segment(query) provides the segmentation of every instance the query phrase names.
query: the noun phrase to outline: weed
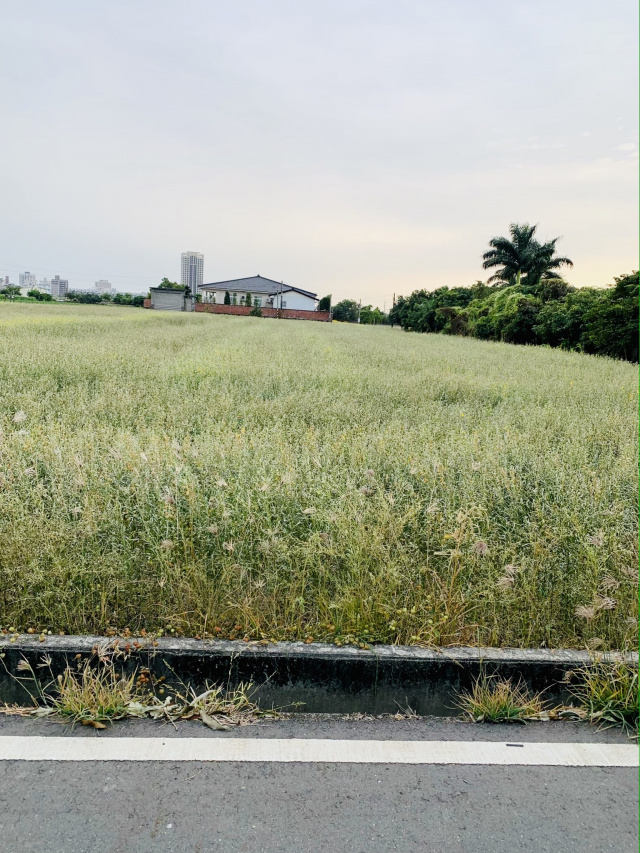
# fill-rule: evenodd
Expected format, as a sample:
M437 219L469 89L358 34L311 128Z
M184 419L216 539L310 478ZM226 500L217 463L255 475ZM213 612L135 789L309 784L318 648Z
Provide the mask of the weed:
M135 674L127 677L118 674L113 666L104 666L98 669L94 668L87 662L79 673L75 673L68 666L57 680L58 695L51 699L50 708L55 715L70 722L91 725L119 720L129 715L129 705L137 699L135 680Z
M51 661L46 655L37 668L49 670L50 680L43 687L42 680L28 661L22 658L17 667L19 675L10 674L30 694L34 705L31 709L4 706L3 713L48 717L75 724L89 725L99 729L105 728L106 724L127 718L147 718L172 722L198 718L207 726L216 730L225 730L231 727L251 724L259 718L279 716L276 710L262 710L252 701L253 685L241 683L234 688L208 684L203 692L197 693L191 686L178 681L179 689L162 686L158 694L150 683L148 669L141 672L136 668L131 675L118 674L115 663L116 657L107 655L99 650L94 656L96 660L87 660L76 669L67 666L63 673L54 678L51 671Z
M540 694L532 694L521 680L514 684L511 679L502 679L496 676L488 676L483 673L476 680L471 691L461 694L458 700L458 707L475 722L524 722L531 719L535 719L545 712L546 703Z
M398 644L523 646L624 648L637 642L637 400L637 368L626 363L561 351L437 335L407 335L391 328L289 321L257 323L251 318L146 311L124 308L112 314L99 306L0 304L0 628L73 633L142 632L234 638Z
M638 666L622 660L607 661L600 656L592 664L574 672L575 683L569 682L571 692L587 712L589 720L603 727L619 726L628 732L637 736L639 725L639 703Z

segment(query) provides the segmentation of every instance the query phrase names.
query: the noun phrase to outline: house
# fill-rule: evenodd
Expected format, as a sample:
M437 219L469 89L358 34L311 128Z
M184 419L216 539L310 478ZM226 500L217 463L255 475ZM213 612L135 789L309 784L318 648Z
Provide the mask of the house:
M224 304L227 292L232 305L247 305L271 308L315 311L318 300L317 294L257 275L256 276L212 283L202 284L199 289L204 303Z

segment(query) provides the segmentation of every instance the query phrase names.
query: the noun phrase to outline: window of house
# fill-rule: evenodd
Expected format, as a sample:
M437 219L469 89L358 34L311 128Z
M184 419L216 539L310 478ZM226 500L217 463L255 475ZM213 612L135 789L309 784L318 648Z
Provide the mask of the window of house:
M286 300L284 301L282 301L282 307L285 308L286 308L287 304Z

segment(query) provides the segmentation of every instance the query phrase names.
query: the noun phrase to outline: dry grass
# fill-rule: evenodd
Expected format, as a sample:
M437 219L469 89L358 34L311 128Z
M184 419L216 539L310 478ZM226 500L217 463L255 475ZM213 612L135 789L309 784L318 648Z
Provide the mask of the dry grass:
M475 722L488 722L492 723L509 722L523 722L539 718L545 711L547 704L542 698L542 694L532 694L521 681L515 683L511 680L482 674L475 682L471 692L461 694L458 701L458 707Z
M18 675L13 676L30 695L33 701L33 708L3 706L2 713L49 717L74 724L88 725L102 730L108 724L127 718L146 718L171 722L198 719L213 730L223 730L256 722L260 718L279 716L276 710L261 710L252 700L254 689L253 684L240 684L234 688L208 684L203 692L196 693L192 687L178 682L177 686L164 685L164 678L159 685L152 685L148 673L136 670L128 675L117 671L117 655L100 653L75 668L67 666L63 673L54 678L51 672L51 660L45 655L38 667L42 672L37 673L29 662L23 658L18 664ZM43 685L43 670L51 676L49 682Z
M589 719L603 727L619 726L637 735L639 724L639 699L638 666L622 661L607 661L601 658L595 660L593 664L576 672L577 680L572 685L572 693L587 712Z
M1 304L0 309L0 627L71 633L158 632L217 637L373 643L583 646L621 648L637 640L637 369L629 364L574 354L449 337L408 335L386 328L164 313L122 308L116 313L98 307Z

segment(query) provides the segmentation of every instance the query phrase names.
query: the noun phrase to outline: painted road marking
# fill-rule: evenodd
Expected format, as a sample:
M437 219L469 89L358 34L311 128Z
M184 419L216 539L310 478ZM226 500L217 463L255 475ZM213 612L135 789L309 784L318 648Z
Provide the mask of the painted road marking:
M518 749L504 742L340 740L326 739L270 739L210 737L202 738L84 737L46 737L0 736L0 760L43 761L174 761L225 762L274 762L415 764L513 765L605 767L638 767L638 747L634 745L593 743L525 743Z

